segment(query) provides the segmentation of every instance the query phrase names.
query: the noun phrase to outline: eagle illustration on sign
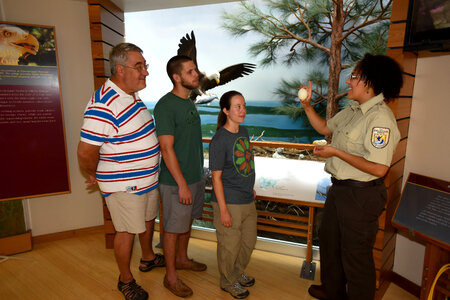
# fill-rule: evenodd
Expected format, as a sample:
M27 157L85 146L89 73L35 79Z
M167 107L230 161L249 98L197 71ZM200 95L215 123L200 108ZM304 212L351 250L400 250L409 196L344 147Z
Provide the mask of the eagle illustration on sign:
M39 43L37 39L32 35L18 27L7 24L0 24L0 65L18 65L19 59L20 57L30 55L36 55L39 48Z

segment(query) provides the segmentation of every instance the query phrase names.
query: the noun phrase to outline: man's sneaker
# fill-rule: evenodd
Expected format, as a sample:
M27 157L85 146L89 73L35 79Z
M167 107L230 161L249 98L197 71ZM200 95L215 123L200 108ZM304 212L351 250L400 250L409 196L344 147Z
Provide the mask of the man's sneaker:
M121 291L125 297L126 300L147 300L148 298L148 293L140 286L136 283L135 279L128 283L124 283L120 281L120 277L119 276L118 287L119 291Z
M241 286L246 287L250 287L254 285L255 283L255 279L253 277L246 275L244 273L239 277L238 281Z
M226 288L223 288L221 289L227 292L231 294L230 295L237 299L241 299L245 298L249 295L249 291L240 285L238 281L231 286Z

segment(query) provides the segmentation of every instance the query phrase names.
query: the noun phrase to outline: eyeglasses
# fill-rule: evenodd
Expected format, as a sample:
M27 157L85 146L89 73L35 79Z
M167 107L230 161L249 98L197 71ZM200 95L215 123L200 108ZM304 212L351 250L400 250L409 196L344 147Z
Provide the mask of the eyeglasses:
M149 66L149 64L144 64L146 65L139 64L139 65L134 67L130 66L124 65L121 64L121 66L128 68L134 69L138 71L139 72L147 71Z
M358 79L362 77L359 75L350 74L348 77L348 79L353 80L354 79Z

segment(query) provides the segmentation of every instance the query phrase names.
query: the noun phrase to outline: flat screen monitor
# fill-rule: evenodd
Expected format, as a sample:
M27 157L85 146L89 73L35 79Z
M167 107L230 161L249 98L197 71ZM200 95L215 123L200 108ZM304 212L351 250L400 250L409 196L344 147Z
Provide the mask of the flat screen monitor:
M404 47L407 50L425 50L450 51L450 1L446 0L410 0L409 7L407 24Z

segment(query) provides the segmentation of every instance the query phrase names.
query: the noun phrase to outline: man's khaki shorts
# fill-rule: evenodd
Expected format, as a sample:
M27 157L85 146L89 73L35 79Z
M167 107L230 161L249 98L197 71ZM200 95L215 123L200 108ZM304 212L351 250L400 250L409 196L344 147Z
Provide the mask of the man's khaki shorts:
M126 232L134 234L142 233L146 231L145 222L156 218L158 211L158 189L154 189L144 195L138 195L125 192L117 192L112 194L105 198L106 203L111 215L112 220L114 227L117 232Z

